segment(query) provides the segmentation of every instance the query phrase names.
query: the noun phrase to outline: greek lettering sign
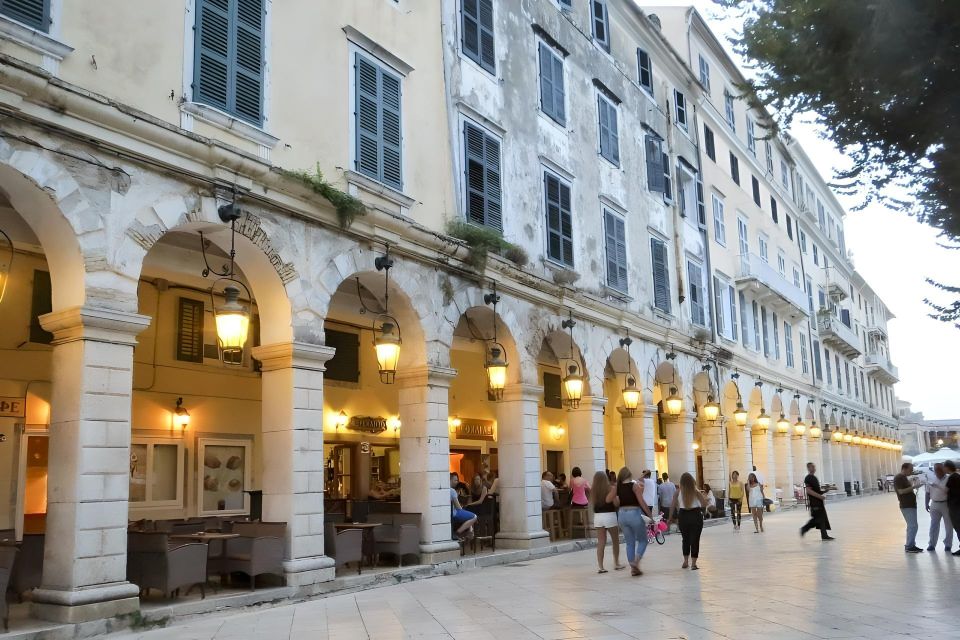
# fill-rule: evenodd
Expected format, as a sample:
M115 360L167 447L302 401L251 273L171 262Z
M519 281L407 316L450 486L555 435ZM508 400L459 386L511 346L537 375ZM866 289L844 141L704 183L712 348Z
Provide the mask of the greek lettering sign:
M351 430L374 434L379 434L387 429L387 423L386 418L381 417L361 416L352 416L347 427Z
M23 397L0 397L0 417L25 417L25 402Z
M493 421L485 420L470 420L464 419L456 429L455 434L456 438L469 440L494 441L494 425Z

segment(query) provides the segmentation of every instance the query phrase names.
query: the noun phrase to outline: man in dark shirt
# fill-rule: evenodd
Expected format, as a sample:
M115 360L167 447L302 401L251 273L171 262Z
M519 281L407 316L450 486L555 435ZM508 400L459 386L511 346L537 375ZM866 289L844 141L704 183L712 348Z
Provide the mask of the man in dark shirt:
M831 528L827 515L824 501L826 494L822 492L821 486L815 474L816 468L814 462L807 462L808 475L803 479L811 516L810 520L800 529L801 537L812 528L819 528L822 540L835 540L827 533Z
M947 492L947 505L952 524L960 540L960 473L957 472L956 464L953 461L949 460L942 463L947 474L947 480L946 484ZM960 549L952 553L955 556L960 556Z
M913 476L913 463L906 462L902 464L901 472L894 477L894 486L898 499L901 513L906 523L906 539L904 547L907 553L921 553L922 549L916 546L915 539L918 531L917 512L917 500L915 492L919 485L917 476Z

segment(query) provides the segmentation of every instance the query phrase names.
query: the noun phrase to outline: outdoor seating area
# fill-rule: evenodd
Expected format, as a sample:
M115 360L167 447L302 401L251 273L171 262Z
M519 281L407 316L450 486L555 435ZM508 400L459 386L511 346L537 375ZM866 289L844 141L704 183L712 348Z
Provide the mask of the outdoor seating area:
M381 556L387 555L396 560L398 567L403 567L403 557L420 556L420 533L421 513L399 513L399 503L387 503L360 501L349 501L342 512L325 514L325 555L334 559L337 569L354 565L359 575L364 567L371 568L381 564ZM396 513L391 505L396 505Z

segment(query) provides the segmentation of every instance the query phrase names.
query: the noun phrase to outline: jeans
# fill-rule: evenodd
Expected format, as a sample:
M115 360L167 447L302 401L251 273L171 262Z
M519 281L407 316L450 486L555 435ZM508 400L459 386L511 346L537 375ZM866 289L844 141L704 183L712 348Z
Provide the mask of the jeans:
M741 522L741 499L732 499L732 497L729 501L730 504L731 518L732 523L736 526L740 526Z
M642 511L638 509L623 509L618 512L618 521L620 528L624 535L628 562L633 566L642 558L648 545L647 528L642 517Z
M684 557L692 556L692 558L697 559L699 555L699 550L701 534L703 529L703 517L701 509L679 509L678 522L679 528L682 538L682 553Z
M917 513L917 508L901 508L901 512L906 523L906 534L905 549L910 549L916 547L915 541L918 530Z
M952 549L953 535L953 526L946 502L939 502L931 501L929 505L930 519L929 542L928 546L933 549L936 545L940 530L940 521L943 520L945 530L944 539L944 546L948 550Z

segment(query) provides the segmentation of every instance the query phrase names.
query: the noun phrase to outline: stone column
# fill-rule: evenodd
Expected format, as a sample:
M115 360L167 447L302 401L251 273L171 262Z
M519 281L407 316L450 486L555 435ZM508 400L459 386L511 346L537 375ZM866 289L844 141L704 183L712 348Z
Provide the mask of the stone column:
M803 479L807 473L806 468L806 463L812 461L809 456L807 443L809 436L806 434L798 436L795 433L791 438L791 452L793 463L793 480L794 484L802 484ZM818 469L819 474L819 465L817 465Z
M773 437L775 468L775 487L781 490L784 504L791 504L795 501L793 493L794 474L793 455L791 444L791 433L776 433ZM775 498L777 493L773 491L768 497Z
M853 448L851 444L843 443L840 445L842 464L842 478L844 483L849 482L853 482L854 478L852 458L852 450Z
M773 451L773 440L769 431L765 432L756 430L751 433L753 440L753 465L760 471L767 489L768 497L773 498L771 489L775 485L776 479L776 463ZM749 478L750 468L743 475L745 483Z
M753 465L753 459L751 452L750 432L744 427L738 426L731 417L724 424L727 437L727 453L729 472L738 471L741 482L745 484Z
M695 453L692 447L694 428L696 417L695 413L682 412L679 416L663 416L666 432L668 469L668 473L675 483L679 483L680 476L685 472L689 472L696 478L696 464Z
M538 422L539 403L543 387L523 384L515 384L505 387L503 400L496 404L497 417L500 497L500 530L497 535L497 543L506 548L528 548L547 545L549 541L548 533L543 530L540 487L541 479L541 464Z
M806 472L806 462L813 462L816 466L818 478L823 482L827 481L829 476L832 475L832 462L829 456L828 445L824 443L822 438L807 437L806 442L806 460L803 461L803 473L805 478Z
M863 463L861 455L862 453L862 449L860 445L850 445L851 451L852 477L854 482L859 482L862 490L864 486Z
M42 584L32 595L33 614L43 619L73 623L125 614L139 609L138 587L126 581L126 565L133 351L137 335L150 324L148 316L83 305L47 314L40 319L43 328L53 333L51 421L49 435L48 506Z
M833 464L832 465L833 473L831 481L837 485L838 490L842 491L844 487L843 483L844 479L843 450L842 442L841 444L831 438L829 446L831 451Z
M658 407L649 405L638 409L634 416L628 416L621 408L625 464L637 478L643 469L653 470L655 466L654 449L655 436L654 431L654 422Z
M708 484L716 491L721 490L726 491L729 475L726 464L725 453L723 418L719 417L715 422L703 421L700 427L700 453L703 463L703 478L698 479Z
M583 397L578 408L570 410L568 436L571 462L569 467L579 466L584 477L590 479L597 470L605 470L605 448L603 414L606 399L601 396Z
M253 348L253 356L262 364L262 461L263 520L287 523L284 560L284 571L287 585L298 587L334 579L334 560L324 555L324 523L323 506L324 492L323 375L325 364L336 353L332 347L292 342L285 342Z
M450 382L457 373L452 369L425 365L420 367L398 372L396 378L399 389L399 414L402 425L400 432L401 508L404 513L421 513L421 560L426 564L455 559L459 553L459 544L452 539L449 464L448 399Z

